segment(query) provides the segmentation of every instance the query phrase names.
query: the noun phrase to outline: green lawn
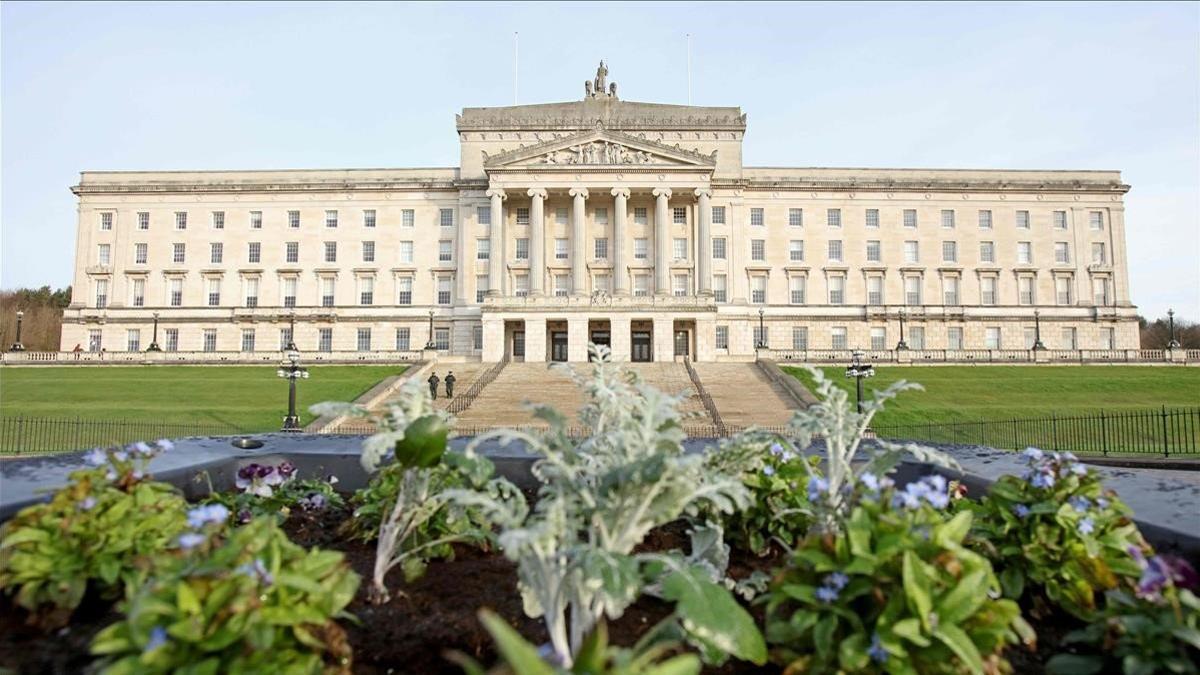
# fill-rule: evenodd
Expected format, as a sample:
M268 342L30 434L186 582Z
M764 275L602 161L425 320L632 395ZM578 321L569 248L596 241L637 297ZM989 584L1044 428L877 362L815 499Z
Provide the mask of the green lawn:
M0 418L25 417L107 419L202 425L247 432L278 430L287 407L287 383L277 377L274 366L83 366L79 367L29 367L0 369ZM310 378L298 383L298 406L303 424L314 418L306 411L309 405L327 400L352 401L385 377L401 373L405 366L346 366L325 365L309 367Z
M1097 413L1101 411L1130 411L1162 406L1200 406L1200 368L1127 366L985 366L891 367L884 365L876 368L876 376L864 381L864 396L869 397L871 391L901 379L921 384L926 390L904 393L875 418L875 425L888 425L960 421L970 421ZM824 367L825 375L854 396L854 381L845 377L845 367ZM812 390L811 376L801 368L783 368Z

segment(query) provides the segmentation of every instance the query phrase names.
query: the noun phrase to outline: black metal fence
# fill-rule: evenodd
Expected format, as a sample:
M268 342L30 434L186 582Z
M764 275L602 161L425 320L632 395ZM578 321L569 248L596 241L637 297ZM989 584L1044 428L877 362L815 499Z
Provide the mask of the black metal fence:
M1094 414L999 420L965 421L961 422L876 426L873 430L877 437L895 440L910 440L937 443L967 444L1017 450L1031 446L1054 451L1069 451L1079 454L1105 455L1114 454L1155 454L1165 456L1200 455L1200 408L1161 408L1133 411L1100 411Z
M135 442L141 440L151 441L162 438L175 438L191 436L228 435L245 431L229 425L216 423L176 423L152 420L137 420L21 417L0 417L0 455L19 455L68 451Z

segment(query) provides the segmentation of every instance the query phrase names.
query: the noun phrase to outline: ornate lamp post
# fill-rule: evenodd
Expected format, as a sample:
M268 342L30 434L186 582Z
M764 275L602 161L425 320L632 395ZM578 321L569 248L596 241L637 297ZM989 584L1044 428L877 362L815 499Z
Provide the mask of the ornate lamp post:
M905 341L904 336L904 331L905 311L903 307L899 311L899 340L895 349L898 351L907 350L908 346Z
M11 352L18 352L25 351L25 348L21 340L22 324L24 312L22 311L16 311L16 330L15 341L10 345L9 350Z
M434 310L429 310L428 314L429 318L429 331L428 340L425 349L428 350L435 350L434 335L434 316L435 314Z
M290 315L288 341L284 349L289 352L298 352L295 340L295 312L293 311Z
M761 308L758 310L759 320L759 338L756 344L756 349L766 348L767 344L764 323L765 310Z
M863 391L862 379L874 376L874 367L871 363L862 363L863 350L855 349L852 353L852 362L847 368L845 374L847 378L852 377L856 379L857 412L861 414L863 411L862 401Z
M1169 327L1169 341L1167 345L1167 350L1173 350L1179 348L1182 344L1175 338L1174 313L1173 309L1168 309ZM19 341L19 322L18 324L18 343Z
M161 349L157 342L157 335L159 319L160 315L157 311L152 314L153 318L153 330L152 341L146 351L149 352L160 352Z
M277 376L288 380L289 386L288 413L284 420L281 432L301 432L296 408L296 388L298 379L306 379L310 376L308 370L300 366L300 353L296 350L290 349L286 351L284 361L277 371Z
M1040 311L1035 309L1034 313L1035 323L1035 341L1032 348L1035 351L1047 349L1040 339Z

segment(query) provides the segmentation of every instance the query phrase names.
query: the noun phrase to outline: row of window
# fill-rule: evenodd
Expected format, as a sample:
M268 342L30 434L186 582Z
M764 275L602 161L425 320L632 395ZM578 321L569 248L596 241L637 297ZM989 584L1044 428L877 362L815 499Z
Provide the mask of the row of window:
M959 263L959 242L950 240L941 241L941 262ZM903 258L905 263L917 263L921 262L920 241L907 239L903 244ZM1033 265L1033 243L1029 241L1018 241L1016 247L1016 264ZM865 247L865 261L870 262L881 262L884 253L881 240L867 240ZM996 263L996 246L994 241L980 241L979 246L979 263ZM1054 242L1054 260L1056 264L1071 264L1070 242ZM844 262L843 240L828 240L827 245L827 260L831 262ZM1108 264L1106 243L1094 241L1091 245L1091 259L1093 264ZM789 240L789 261L800 262L805 260L805 240ZM766 261L766 239L751 239L751 261ZM713 239L713 259L722 259L726 257L725 239Z
M1073 327L1060 328L1058 344L1047 344L1049 340L1043 341L1046 347L1067 350L1079 350L1077 329ZM886 327L871 327L869 337L871 350L888 350L897 346L888 338ZM904 337L906 346L917 351L926 349L925 330L923 326L911 326L906 329ZM847 326L831 326L829 330L829 348L836 350L850 349ZM792 326L790 349L800 351L810 349L809 328L805 326ZM1002 349L1002 332L999 326L984 327L984 348L995 350ZM960 327L947 327L947 350L964 350L964 329ZM715 327L715 348L719 350L729 350L729 326L719 325ZM1115 349L1115 328L1101 328L1099 349ZM1022 329L1024 349L1033 349L1038 337L1038 328L1026 327ZM769 348L769 331L754 325L754 345ZM853 345L856 349L862 345Z
M273 351L283 351L292 341L291 328L279 328L277 345L261 345L258 340L258 331L252 327L241 330L240 352L252 352L260 350ZM356 328L356 351L367 351L388 348L373 342L373 331L370 327ZM316 344L307 346L318 352L333 352L333 328L318 328ZM409 327L395 328L394 350L409 351L413 348L412 333ZM446 327L434 327L433 345L436 350L446 351L450 350L450 329ZM160 348L168 352L179 351L179 328L164 328L163 332L164 340ZM201 333L201 351L208 352L217 352L217 328L204 328ZM142 329L126 329L126 351L137 352L143 350ZM92 352L104 352L103 333L100 329L90 329L87 349ZM482 326L473 326L473 350L482 350Z
M438 212L438 226L443 227L455 227L454 208L440 208ZM212 229L225 229L226 219L226 211L212 211L209 215L209 223ZM100 229L106 231L113 230L115 221L115 211L103 211L99 213ZM263 211L254 210L247 213L247 224L250 229L263 229ZM373 209L366 209L361 211L361 225L367 228L375 228L377 224L377 212ZM340 220L340 211L335 209L324 211L324 224L326 228L338 228ZM302 225L301 210L288 210L285 215L288 228L299 229ZM189 211L175 211L174 216L174 230L186 230L189 223ZM151 225L151 212L141 211L136 214L137 230L149 230ZM415 227L415 209L403 209L401 212L400 225L404 227ZM490 209L480 208L479 213L480 223L490 224Z
M826 208L825 213L825 220L827 227L840 229L843 225L843 210L839 208ZM881 227L880 209L874 208L864 209L863 224L866 228L877 228ZM940 214L940 224L942 228L951 229L957 227L957 209L941 209ZM1014 226L1018 229L1032 229L1032 219L1029 210L1016 210L1014 216ZM804 208L788 208L787 223L789 227L804 227ZM1068 212L1064 210L1052 211L1051 225L1055 229L1066 230L1069 226ZM918 209L902 209L901 224L906 228L918 228ZM983 229L991 229L993 225L993 210L980 208L977 212L977 225ZM752 207L750 211L750 226L766 226L765 209L761 207ZM1104 211L1090 211L1088 215L1090 229L1104 230ZM713 223L724 223L724 207L714 207ZM722 220L717 221L717 209L721 209L720 214Z

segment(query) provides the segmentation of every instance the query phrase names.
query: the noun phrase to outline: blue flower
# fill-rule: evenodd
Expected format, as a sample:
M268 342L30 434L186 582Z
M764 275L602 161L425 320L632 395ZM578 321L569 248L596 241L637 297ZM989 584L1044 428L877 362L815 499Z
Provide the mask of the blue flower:
M1078 460L1077 456L1073 453L1068 451L1062 454L1062 458L1070 462L1077 462Z
M872 635L870 646L868 650L868 654L872 660L878 663L883 663L887 661L889 654L882 646L878 635L877 633Z
M781 460L784 462L791 462L795 455L789 451L784 451L781 456Z
M866 488L872 492L878 492L880 487L879 480L872 472L864 472L860 477L860 481Z
M1084 518L1079 521L1077 528L1081 534L1088 535L1094 531L1094 521L1090 518Z
M782 445L778 443L775 443L770 446L769 451L772 455L779 456L783 454L784 452Z
M164 451L169 451L174 449L174 444L170 440L164 439L160 439L154 443L160 450Z
M256 558L253 563L247 563L240 566L236 569L236 572L248 576L257 578L262 582L267 585L273 584L273 578L267 569L261 558Z
M1110 506L1110 501L1106 498L1102 497L1098 497L1096 501L1096 506L1100 509L1106 509Z
M825 585L833 588L839 591L845 587L849 582L849 577L843 573L839 572L835 572L825 577Z
M1091 507L1091 501L1085 497L1076 495L1070 498L1068 502L1073 509L1079 512L1087 512Z
M1041 461L1044 457L1044 453L1040 450L1034 447L1027 447L1021 454L1031 462Z
M209 505L200 506L190 510L187 515L188 525L194 529L199 529L203 527L207 524L221 524L227 521L229 517L229 510L224 505L218 504L211 504Z
M1016 504L1013 508L1014 513L1020 518L1025 518L1029 516L1031 512L1030 508L1024 504Z
M124 450L117 450L112 455L115 460L121 462L127 461L129 457L128 453Z
M139 441L130 446L130 450L136 454L146 457L151 456L154 452L153 448L145 442Z
M816 591L816 597L823 602L828 603L834 602L839 597L839 590L828 586L821 586Z
M765 476L770 476L775 474L775 469L771 466L768 465L763 467L762 472Z
M189 550L204 543L207 539L205 535L197 533L187 533L180 535L177 542L180 548L185 550Z
M823 478L816 476L811 476L807 485L807 493L809 501L814 502L819 501L823 494L828 492L829 486L828 482Z
M163 646L167 643L169 638L165 629L161 626L155 626L150 633L149 639L142 653L151 651Z
M1082 464L1077 463L1070 466L1070 472L1077 476L1086 476L1088 472L1087 467Z
M91 466L98 467L108 463L108 456L101 448L94 448L85 455L84 458L85 462Z
M88 511L95 507L97 503L96 497L89 496L77 503L77 508L81 511Z
M1035 472L1029 480L1030 484L1035 488L1039 488L1048 489L1053 487L1055 483L1055 478L1053 473Z

